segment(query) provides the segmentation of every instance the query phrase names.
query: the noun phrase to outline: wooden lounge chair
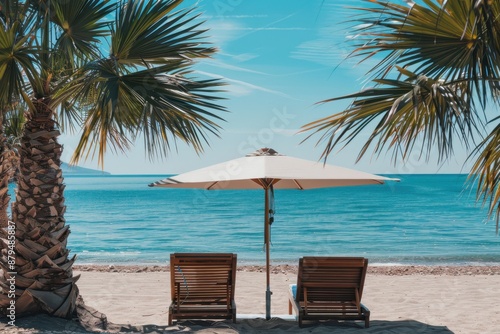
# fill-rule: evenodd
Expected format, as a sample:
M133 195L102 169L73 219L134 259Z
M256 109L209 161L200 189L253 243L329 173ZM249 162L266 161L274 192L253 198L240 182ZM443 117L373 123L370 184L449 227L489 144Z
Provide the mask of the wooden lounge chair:
M168 325L172 325L174 319L231 319L236 323L236 305L234 299L235 291L236 267L237 255L228 253L173 253L170 259L171 291L171 304L169 308L169 316Z
M304 257L299 260L299 266L297 284L290 287L289 308L289 314L292 314L292 307L297 315L300 328L303 320L331 320L364 320L366 329L369 325L370 311L360 303L369 259L348 257Z

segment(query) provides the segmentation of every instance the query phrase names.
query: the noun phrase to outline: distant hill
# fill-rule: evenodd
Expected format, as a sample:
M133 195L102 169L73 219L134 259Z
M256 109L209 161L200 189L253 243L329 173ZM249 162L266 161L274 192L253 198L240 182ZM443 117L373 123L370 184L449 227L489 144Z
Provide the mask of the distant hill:
M110 175L110 173L104 171L87 168L75 166L71 166L68 164L64 162L62 162L61 167L62 170L65 175Z

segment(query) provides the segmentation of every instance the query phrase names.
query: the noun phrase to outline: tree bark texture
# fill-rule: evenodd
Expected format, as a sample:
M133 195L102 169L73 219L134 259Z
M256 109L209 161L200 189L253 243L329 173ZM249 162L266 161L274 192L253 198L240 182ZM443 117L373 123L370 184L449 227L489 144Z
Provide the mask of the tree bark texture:
M65 209L63 192L64 188L60 157L63 150L57 139L60 134L46 99L35 100L36 113L28 115L24 126L20 152L20 171L15 201L12 207L12 218L15 224L15 271L9 266L4 253L0 261L3 277L0 283L3 292L0 296L0 308L4 311L10 300L5 293L8 288L5 283L9 272L18 272L15 276L16 292L16 315L20 316L35 313L47 313L58 317L69 318L75 313L78 289L75 283L79 277L73 277L72 266L76 256L69 258L69 251L67 247L67 239L70 233L69 226L65 224L64 214Z

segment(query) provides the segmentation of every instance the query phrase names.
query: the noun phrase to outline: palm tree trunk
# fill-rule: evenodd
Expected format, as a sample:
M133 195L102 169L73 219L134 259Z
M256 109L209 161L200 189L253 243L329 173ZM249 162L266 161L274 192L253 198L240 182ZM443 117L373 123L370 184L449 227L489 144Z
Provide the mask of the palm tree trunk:
M20 172L15 202L12 207L12 214L16 229L16 261L15 265L16 279L16 315L20 316L33 313L47 313L58 317L69 318L74 314L78 289L75 283L79 277L73 277L72 268L75 256L68 258L67 239L70 232L64 218L65 209L63 192L64 188L60 159L62 148L57 139L60 134L53 119L53 113L48 106L48 99L42 99L34 102L37 111L32 115L28 115L23 131L20 152ZM4 282L9 268L2 257L0 264L3 268ZM0 308L5 308L6 297L0 294Z

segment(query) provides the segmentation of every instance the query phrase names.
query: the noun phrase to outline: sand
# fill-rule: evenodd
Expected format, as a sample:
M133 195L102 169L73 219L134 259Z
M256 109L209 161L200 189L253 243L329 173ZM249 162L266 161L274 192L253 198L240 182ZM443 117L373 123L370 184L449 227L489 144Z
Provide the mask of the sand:
M237 324L227 321L182 321L168 328L167 310L170 298L168 271L163 267L154 268L134 267L79 267L75 274L82 274L78 286L88 309L80 309L80 315L86 319L85 328L74 322L41 315L17 319L15 328L8 327L5 318L0 319L0 331L7 333L67 333L100 331L105 326L106 332L183 333L354 333L482 333L500 333L500 267L392 267L370 268L367 278L362 302L371 310L371 327L364 330L362 322L304 322L305 326L301 330L288 314L288 285L296 281L296 267L274 267L271 281L273 294L272 303L273 320L267 321L262 319L265 308L265 274L260 267L241 267L237 274L236 299L239 318ZM91 314L93 308L96 312Z

